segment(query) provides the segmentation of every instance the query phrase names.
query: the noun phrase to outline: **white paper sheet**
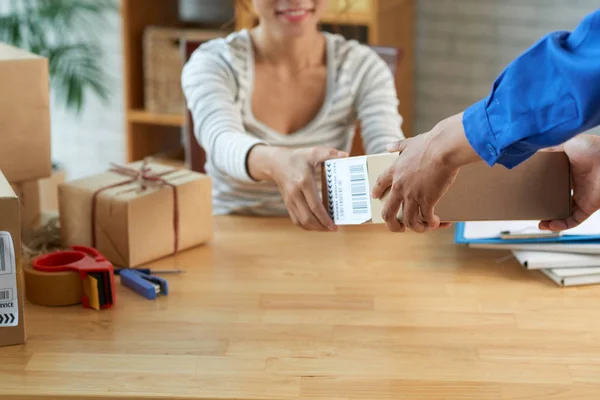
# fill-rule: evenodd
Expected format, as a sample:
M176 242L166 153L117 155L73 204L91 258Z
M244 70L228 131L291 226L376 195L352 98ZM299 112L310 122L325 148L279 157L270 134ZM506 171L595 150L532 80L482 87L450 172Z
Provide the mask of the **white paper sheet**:
M517 233L540 233L545 232L538 229L539 221L478 221L474 222L469 222L465 223L464 234L465 239L478 239L499 238L502 231L509 231ZM579 226L569 230L563 231L562 235L600 235L600 211L594 214Z
M591 255L575 254L551 252L521 251L513 251L513 253L519 262L528 269L566 268L573 269L596 267L600 267L600 255Z

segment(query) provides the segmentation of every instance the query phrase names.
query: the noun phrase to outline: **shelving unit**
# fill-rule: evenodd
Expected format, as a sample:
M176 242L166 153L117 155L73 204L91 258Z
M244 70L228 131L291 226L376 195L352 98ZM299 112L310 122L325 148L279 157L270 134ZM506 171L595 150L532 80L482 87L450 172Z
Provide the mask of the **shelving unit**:
M127 161L135 161L154 154L182 153L177 151L181 146L181 135L185 120L185 109L178 115L149 113L144 108L143 34L147 27L156 26L199 29L203 27L183 23L179 20L178 5L176 0L121 0L121 10L123 34L127 149ZM404 119L403 130L408 137L413 135L413 59L414 0L371 0L367 6L356 9L350 7L342 11L328 11L322 19L324 30L351 30L356 29L365 32L364 43L371 45L389 46L401 49L403 56L397 76L397 88L400 101L400 111ZM249 28L255 25L256 19L252 12L238 6L236 10L235 29ZM214 26L204 28L215 30ZM332 4L337 0L330 0Z
M160 114L153 113L142 110L132 110L128 112L128 121L134 124L144 124L165 126L180 127L185 123L184 115Z

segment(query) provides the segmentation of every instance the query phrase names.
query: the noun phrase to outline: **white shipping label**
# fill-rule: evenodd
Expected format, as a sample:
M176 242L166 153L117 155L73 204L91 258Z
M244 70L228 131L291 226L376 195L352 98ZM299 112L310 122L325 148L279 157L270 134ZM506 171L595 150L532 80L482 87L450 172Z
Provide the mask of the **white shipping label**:
M365 156L331 160L325 162L325 172L327 188L329 209L329 213L336 225L352 225L363 224L371 219L371 208L369 184L367 170L367 160Z
M8 232L0 231L0 328L17 326L19 317L18 312L17 279L17 274L14 247L12 239Z

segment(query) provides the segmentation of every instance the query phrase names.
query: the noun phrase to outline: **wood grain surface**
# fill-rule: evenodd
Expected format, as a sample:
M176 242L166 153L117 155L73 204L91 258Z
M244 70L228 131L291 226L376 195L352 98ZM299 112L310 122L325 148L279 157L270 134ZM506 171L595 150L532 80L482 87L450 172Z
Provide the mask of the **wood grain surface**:
M184 268L186 274L168 276L171 294L155 301L146 300L118 284L116 308L98 312L75 307L59 308L26 307L28 342L23 346L0 348L0 398L37 399L163 398L167 399L328 399L335 400L366 399L537 399L552 400L600 398L600 286L560 289L538 273L525 272L514 260L498 262L506 253L468 249L452 244L452 229L424 235L388 233L383 226L349 227L336 234L302 232L284 219L216 218L216 237L212 243L151 264L153 268Z

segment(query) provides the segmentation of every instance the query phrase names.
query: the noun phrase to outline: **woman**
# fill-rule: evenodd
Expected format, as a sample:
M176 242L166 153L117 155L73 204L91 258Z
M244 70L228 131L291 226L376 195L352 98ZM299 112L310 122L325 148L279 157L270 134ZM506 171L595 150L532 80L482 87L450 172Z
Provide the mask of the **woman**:
M240 213L259 215L289 215L295 224L307 230L335 231L336 227L323 206L319 194L318 166L327 159L345 157L351 148L356 120L360 120L363 142L367 153L384 152L387 144L403 138L396 91L392 74L386 63L371 49L354 41L349 41L338 35L319 32L318 21L327 7L327 0L252 0L260 22L256 28L232 33L228 37L207 42L196 50L182 71L182 87L194 121L195 136L207 153L206 171L213 178L213 201L215 214Z

